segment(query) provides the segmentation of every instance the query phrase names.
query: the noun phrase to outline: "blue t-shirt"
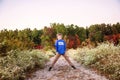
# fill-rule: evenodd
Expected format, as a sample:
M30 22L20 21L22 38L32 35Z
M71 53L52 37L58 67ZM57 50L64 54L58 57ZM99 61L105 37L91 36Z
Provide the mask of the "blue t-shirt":
M66 44L64 40L60 39L61 40L57 40L55 44L56 50L59 54L63 55L65 53L66 49Z

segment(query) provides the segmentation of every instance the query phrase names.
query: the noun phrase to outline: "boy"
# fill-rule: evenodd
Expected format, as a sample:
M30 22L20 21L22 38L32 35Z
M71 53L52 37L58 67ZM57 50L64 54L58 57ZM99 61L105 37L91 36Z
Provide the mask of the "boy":
M70 64L72 68L75 69L77 68L71 63L71 62L69 58L66 54L66 44L64 40L62 38L62 34L60 33L57 34L57 39L58 39L55 44L56 49L57 53L53 62L50 68L49 67L49 71L50 71L59 58L61 55L66 59L69 64L69 66Z

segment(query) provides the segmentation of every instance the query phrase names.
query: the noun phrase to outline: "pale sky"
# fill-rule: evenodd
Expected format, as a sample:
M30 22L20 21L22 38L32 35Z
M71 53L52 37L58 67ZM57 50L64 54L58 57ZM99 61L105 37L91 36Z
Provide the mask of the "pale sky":
M50 23L55 23L53 22L60 23L64 23L65 25L72 24L77 25L81 27L84 27L89 26L93 24L109 23L113 24L119 22L120 22L120 0L0 0L0 30L5 29L3 28L10 29L22 29L29 28L33 29L35 28L40 29L44 27L45 26L50 26Z

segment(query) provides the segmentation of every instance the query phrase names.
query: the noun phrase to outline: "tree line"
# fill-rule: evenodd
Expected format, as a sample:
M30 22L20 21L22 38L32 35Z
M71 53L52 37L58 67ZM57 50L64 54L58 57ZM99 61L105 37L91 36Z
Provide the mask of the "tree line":
M39 29L41 30L36 29L36 28L32 30L29 28L27 28L23 30L17 30L19 29L13 30L9 30L5 29L0 31L0 53L5 53L11 50L19 49L23 50L37 48L43 48L48 49L53 47L56 39L56 34L58 33L62 33L64 37L63 37L66 41L68 45L67 47L70 48L75 48L81 45L86 39L90 39L90 41L95 43L97 42L101 42L105 41L105 36L114 35L119 34L120 32L120 24L119 22L115 24L104 24L106 23L99 24L95 24L85 28L86 27L80 27L76 25L72 24L70 25L66 25L58 23L52 23L51 22L50 27L44 27L44 29ZM117 40L119 41L119 37Z

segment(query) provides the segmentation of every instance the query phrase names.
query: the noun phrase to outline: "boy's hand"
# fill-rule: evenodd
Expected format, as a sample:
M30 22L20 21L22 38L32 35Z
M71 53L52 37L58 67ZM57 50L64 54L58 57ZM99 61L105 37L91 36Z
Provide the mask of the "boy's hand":
M55 54L56 56L56 51L52 51L54 55Z

